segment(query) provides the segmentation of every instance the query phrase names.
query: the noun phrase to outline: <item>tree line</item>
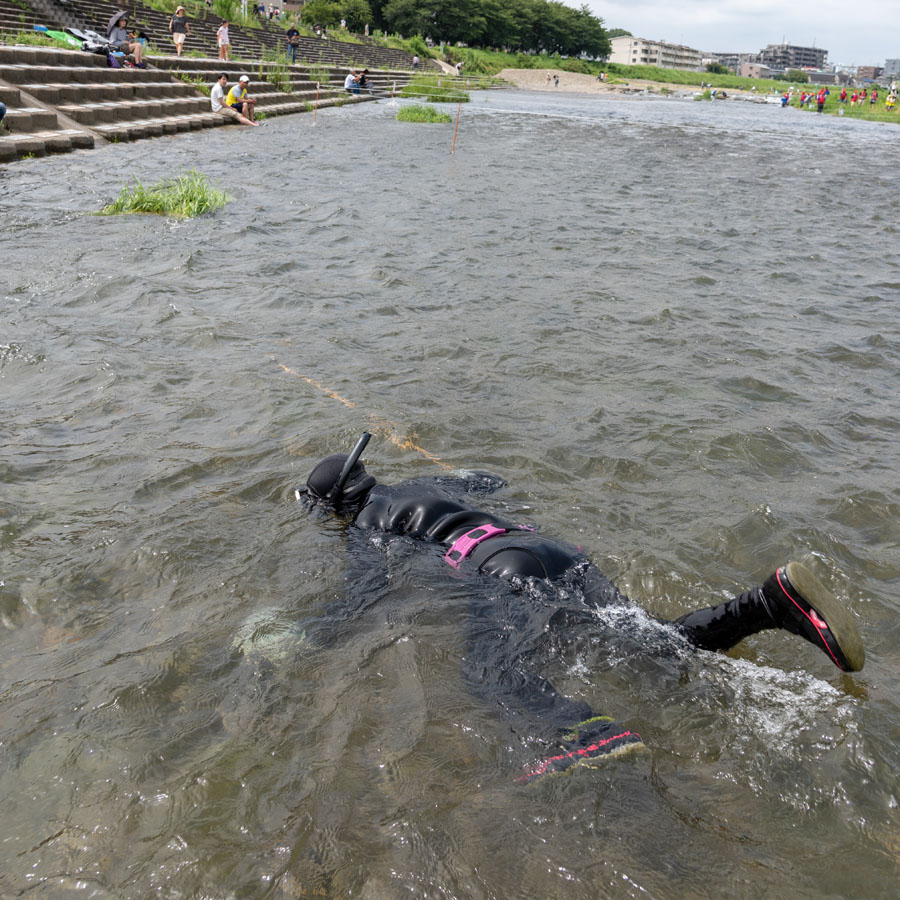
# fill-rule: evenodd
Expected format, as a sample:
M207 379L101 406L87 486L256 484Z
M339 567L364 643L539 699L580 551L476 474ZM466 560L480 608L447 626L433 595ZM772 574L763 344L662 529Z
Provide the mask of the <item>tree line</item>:
M345 19L351 31L361 31L366 23L387 33L398 33L408 37L418 34L435 42L462 43L474 47L502 49L512 51L598 57L610 53L610 43L602 21L584 5L576 9L555 0L309 0L302 10L304 24L320 23L332 26Z

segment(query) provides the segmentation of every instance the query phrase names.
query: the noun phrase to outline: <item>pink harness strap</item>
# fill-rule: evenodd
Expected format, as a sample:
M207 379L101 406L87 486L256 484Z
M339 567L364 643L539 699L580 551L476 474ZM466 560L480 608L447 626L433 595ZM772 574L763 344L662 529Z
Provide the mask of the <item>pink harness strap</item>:
M460 563L469 556L477 545L483 541L500 534L506 533L507 529L488 524L470 530L455 540L444 557L445 562L455 568L459 568Z

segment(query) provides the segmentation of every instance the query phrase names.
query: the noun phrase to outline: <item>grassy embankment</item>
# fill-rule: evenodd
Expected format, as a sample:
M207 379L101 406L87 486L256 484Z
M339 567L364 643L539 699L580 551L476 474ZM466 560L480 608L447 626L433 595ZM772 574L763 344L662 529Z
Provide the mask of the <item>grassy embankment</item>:
M22 30L17 33L8 33L0 34L0 42L10 45L41 46L51 47L60 49L64 46L58 41L48 37L41 32L27 31Z
M442 83L449 80L446 76L430 75L417 75L399 90L399 97L418 98L429 103L442 102L466 102L470 100L469 94L454 86Z
M228 200L225 193L214 188L206 176L192 170L175 178L147 187L135 178L133 187L125 186L118 198L100 211L99 215L111 215L143 213L172 216L178 218L190 218L222 208Z
M751 79L729 74L725 75L677 69L667 69L654 66L628 65L561 57L555 54L546 55L518 54L468 48L446 47L444 57L450 63L463 61L463 75L479 74L495 75L505 68L538 69L558 70L596 76L604 71L608 76L608 83L612 84L638 80L689 86L711 85L717 88L748 90L755 86L758 92L782 91L792 84L798 87L803 87L795 82L768 79ZM440 54L435 50L428 54L437 58Z

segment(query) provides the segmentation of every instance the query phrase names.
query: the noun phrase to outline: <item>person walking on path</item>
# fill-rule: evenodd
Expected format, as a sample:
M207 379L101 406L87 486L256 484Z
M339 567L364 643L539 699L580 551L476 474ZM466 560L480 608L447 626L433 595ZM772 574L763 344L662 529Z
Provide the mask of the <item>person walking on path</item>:
M177 56L181 57L185 40L190 34L190 29L184 6L178 6L174 14L170 20L169 27L176 49Z
M223 20L217 32L217 39L219 54L219 60L229 61L230 39L229 40L228 26L229 24L227 20Z
M296 63L297 52L299 45L300 32L295 25L293 25L286 31L287 48L287 54L292 64Z

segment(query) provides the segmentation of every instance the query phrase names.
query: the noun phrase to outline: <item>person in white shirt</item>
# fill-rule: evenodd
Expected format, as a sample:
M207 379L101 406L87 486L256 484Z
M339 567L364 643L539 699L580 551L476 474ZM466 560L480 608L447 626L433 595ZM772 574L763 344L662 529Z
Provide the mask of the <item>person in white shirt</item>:
M259 127L259 123L254 122L245 117L235 109L227 105L225 94L228 78L227 73L222 72L219 76L212 88L210 97L212 111L226 118L233 119L244 125Z
M230 39L228 29L228 20L223 20L217 32L217 40L220 60L229 61Z

